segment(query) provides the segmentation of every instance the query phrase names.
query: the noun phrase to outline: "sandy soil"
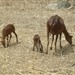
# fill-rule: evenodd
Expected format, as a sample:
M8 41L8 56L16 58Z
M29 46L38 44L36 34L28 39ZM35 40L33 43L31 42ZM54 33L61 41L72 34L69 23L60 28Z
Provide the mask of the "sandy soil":
M23 9L15 10L17 9L12 9L9 7L0 7L0 33L3 27L2 28L2 24L4 26L9 23L15 23L16 32L18 35L19 42L17 45L16 43L15 37L14 34L11 40L10 46L8 48L4 48L0 43L0 75L75 75L75 43L75 9L71 10L64 9L62 10L53 10L53 11L49 9L45 8L45 5L40 5L36 3L31 3L28 5ZM63 18L68 31L72 36L73 34L73 46L70 46L66 40L64 38L64 34L62 37L62 43L63 49L62 47L63 53L63 57L59 56L57 56L53 55L54 49L54 44L53 46L53 50L49 50L49 53L45 55L47 42L46 31L46 23L49 17L55 14L57 14ZM41 38L42 43L44 48L44 53L40 53L36 51L32 51L33 43L33 37L35 34L39 34ZM60 50L59 46L59 42L58 40L57 46L58 50ZM50 39L51 41L51 38Z

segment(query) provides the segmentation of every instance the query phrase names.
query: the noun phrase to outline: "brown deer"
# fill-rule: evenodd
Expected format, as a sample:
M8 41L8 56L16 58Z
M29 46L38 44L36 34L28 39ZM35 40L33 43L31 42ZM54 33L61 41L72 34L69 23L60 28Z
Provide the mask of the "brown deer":
M9 24L5 26L2 31L2 35L1 39L2 37L1 42L4 47L7 47L5 46L6 44L5 38L7 41L7 46L9 46L9 43L12 37L11 33L13 32L15 34L17 43L18 43L18 39L17 35L15 31L15 28L13 24ZM10 35L10 40L9 38Z
M60 48L62 48L61 43L61 38L62 32L65 36L66 41L67 40L69 44L72 44L72 36L70 35L69 34L64 23L64 21L60 16L56 15L52 16L51 16L49 20L47 22L47 52L45 53L48 53L49 39L49 35L53 34L52 35L52 40L50 49L52 50L52 46L54 39L54 35L56 35L55 44L55 52L57 52L56 48L57 38L58 40L58 35L60 35Z
M37 33L35 36L34 34L33 40L34 42L33 49L34 52L36 46L38 52L39 50L42 54L43 50L43 46L41 42L40 37Z

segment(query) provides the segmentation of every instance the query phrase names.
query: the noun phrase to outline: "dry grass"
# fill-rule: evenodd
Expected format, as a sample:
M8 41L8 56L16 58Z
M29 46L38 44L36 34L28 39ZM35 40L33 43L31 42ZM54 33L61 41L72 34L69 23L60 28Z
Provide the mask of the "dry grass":
M75 64L75 46L71 47L67 42L68 41L64 40L64 36L62 36L63 55L63 59L61 56L55 56L53 55L54 49L54 45L53 47L53 51L49 50L49 53L47 55L44 53L42 53L42 54L38 52L38 54L35 50L33 53L32 49L33 45L33 41L32 39L34 35L38 33L40 35L44 48L44 52L46 51L47 38L46 37L46 23L48 19L51 15L57 14L63 18L68 31L72 36L73 34L73 44L75 44L75 11L73 10L69 10L65 9L61 10L55 10L53 11L45 8L46 4L48 4L49 3L44 4L36 3L28 2L30 3L26 4L24 9L16 9L9 7L6 8L5 6L0 7L0 25L5 25L9 23L15 23L16 31L18 35L19 39L19 44L16 44L16 41L14 35L13 36L11 40L11 45L7 48L3 48L3 47L0 43L0 75L74 75L75 73L75 66L72 67L73 64ZM59 49L59 43L56 45L58 46L57 48ZM1 30L3 28L0 28L0 32ZM16 6L15 8L17 8Z

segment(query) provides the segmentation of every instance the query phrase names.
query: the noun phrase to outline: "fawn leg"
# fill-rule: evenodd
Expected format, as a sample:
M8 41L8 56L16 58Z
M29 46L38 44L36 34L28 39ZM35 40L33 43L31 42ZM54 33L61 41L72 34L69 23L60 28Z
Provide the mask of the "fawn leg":
M33 52L35 49L35 42L33 46Z
M43 50L43 46L41 42L40 41L41 46L40 50L42 54Z

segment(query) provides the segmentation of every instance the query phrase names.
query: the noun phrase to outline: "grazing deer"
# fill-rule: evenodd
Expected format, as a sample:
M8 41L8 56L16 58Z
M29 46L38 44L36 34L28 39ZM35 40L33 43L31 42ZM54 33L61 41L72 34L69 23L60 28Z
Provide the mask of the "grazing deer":
M5 39L7 40L7 46L9 46L9 43L12 37L11 33L13 32L15 34L17 43L18 43L18 39L17 35L15 31L15 28L13 24L9 24L5 26L2 31L2 35L1 39L2 37L1 42L4 47L6 47L5 44L6 44ZM10 35L10 40L9 38Z
M64 20L60 17L57 15L53 15L55 16L51 16L49 20L47 22L47 52L45 53L48 53L49 39L49 35L53 34L52 35L52 40L50 49L52 50L52 46L54 39L54 35L56 35L55 44L55 52L57 52L56 48L57 38L58 40L58 35L60 35L60 48L62 48L61 43L61 38L62 32L65 36L66 41L67 40L69 44L72 44L72 36L70 35L69 34L64 23Z

